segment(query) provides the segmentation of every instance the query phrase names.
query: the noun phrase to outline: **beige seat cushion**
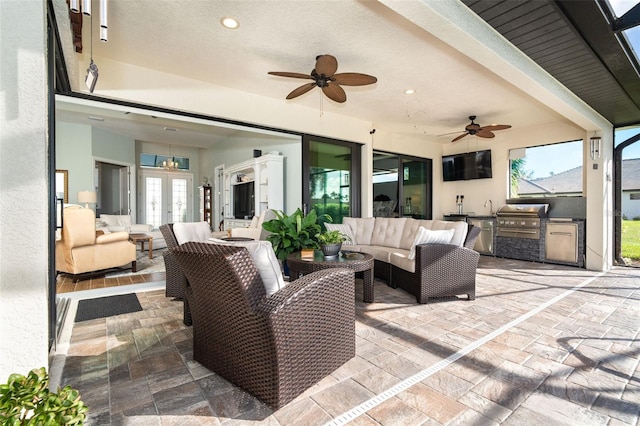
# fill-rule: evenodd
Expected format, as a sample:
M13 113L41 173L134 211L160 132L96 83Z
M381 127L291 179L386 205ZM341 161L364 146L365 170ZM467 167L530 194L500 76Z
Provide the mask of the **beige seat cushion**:
M415 260L410 259L408 258L409 252L408 250L399 249L390 254L390 264L394 266L398 267L412 273L416 272L415 271Z
M360 252L372 255L374 258L376 260L384 262L389 263L391 254L401 249L391 247L368 245L370 246L360 246Z

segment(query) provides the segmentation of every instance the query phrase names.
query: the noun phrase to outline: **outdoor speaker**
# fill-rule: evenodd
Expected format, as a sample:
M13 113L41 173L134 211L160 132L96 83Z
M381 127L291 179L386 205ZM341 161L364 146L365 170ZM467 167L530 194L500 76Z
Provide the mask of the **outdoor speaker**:
M254 149L253 152L253 157L256 158L261 157L262 155L262 151L260 150Z

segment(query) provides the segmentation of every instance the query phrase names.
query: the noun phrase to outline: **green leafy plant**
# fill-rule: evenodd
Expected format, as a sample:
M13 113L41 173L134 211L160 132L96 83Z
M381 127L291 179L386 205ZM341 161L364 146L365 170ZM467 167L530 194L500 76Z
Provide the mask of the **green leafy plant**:
M317 234L316 237L318 241L321 245L323 244L327 245L328 244L337 244L349 240L349 238L336 229L331 231L326 231L322 233Z
M0 424L16 426L21 425L83 425L86 416L87 408L80 398L80 393L69 386L59 389L57 393L50 392L48 388L49 382L49 377L44 367L30 371L27 376L16 374L10 375L7 383L0 385Z
M263 228L271 233L266 239L270 241L279 260L285 260L288 255L304 248L311 248L315 249L319 248L317 237L321 230L316 211L313 209L305 216L299 207L293 214L287 215L281 211L275 211L276 219L271 220L263 223Z

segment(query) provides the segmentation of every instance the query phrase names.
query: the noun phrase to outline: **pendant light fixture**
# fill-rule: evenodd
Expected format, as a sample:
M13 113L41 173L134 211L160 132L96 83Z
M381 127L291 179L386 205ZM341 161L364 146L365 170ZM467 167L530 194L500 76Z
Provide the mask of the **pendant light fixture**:
M171 158L164 161L163 160L162 166L165 170L170 171L177 171L178 169L178 164L172 154L172 145L170 145L170 154Z
M89 91L93 94L98 78L98 68L93 59L92 50L93 44L92 7L92 0L70 0L69 4L71 12L76 13L82 12L82 14L90 17L90 62L85 79L85 83ZM100 0L100 27L99 31L100 35L100 40L104 42L108 41L108 0ZM82 6L80 9L80 2L81 1Z

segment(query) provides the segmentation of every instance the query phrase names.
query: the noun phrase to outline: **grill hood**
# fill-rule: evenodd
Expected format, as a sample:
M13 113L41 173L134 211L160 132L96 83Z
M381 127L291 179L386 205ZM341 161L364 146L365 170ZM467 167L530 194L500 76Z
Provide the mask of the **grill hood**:
M496 213L497 216L516 216L539 217L546 217L549 209L549 204L506 204L500 207Z

